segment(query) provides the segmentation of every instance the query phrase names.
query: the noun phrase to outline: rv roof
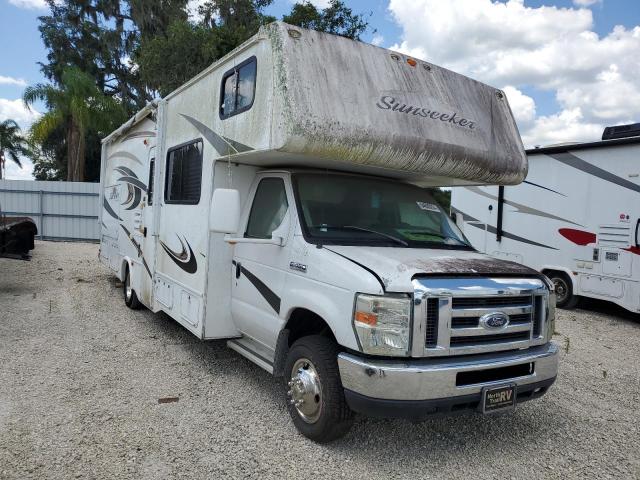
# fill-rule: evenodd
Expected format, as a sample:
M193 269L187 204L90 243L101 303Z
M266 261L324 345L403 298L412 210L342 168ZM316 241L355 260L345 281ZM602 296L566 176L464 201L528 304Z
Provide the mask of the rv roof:
M570 151L609 147L640 143L640 136L632 137L608 140L601 140L593 142L574 143L535 148L526 150L527 155L560 153Z

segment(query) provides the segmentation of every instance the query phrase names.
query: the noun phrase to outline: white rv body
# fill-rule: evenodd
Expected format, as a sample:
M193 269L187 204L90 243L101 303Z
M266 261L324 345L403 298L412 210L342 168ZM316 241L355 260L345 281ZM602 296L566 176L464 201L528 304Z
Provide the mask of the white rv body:
M499 213L500 188L496 186L454 188L452 194L452 210L457 216L457 223L477 250L498 258L504 258L527 265L552 277L555 272L563 272L570 281L574 295L611 301L633 312L640 312L640 137L628 138L528 150L529 172L522 185L504 187L502 201L502 220ZM498 234L499 224L503 234Z
M135 299L154 312L163 311L201 339L227 338L229 346L273 374L283 376L291 353L302 340L333 342L327 349L336 348L342 385L352 410L418 418L429 412L478 406L488 387L507 389L521 401L543 395L556 378L557 348L550 341L554 316L553 288L533 270L478 254L455 238L455 226L419 185L479 185L520 182L527 172L526 158L508 103L500 91L444 69L360 42L276 23L262 28L257 35L165 98L155 101L103 141L101 174L102 196L100 259L125 283L125 301ZM338 198L312 185L300 192L298 185L304 175L316 175L319 181L366 182L420 199L405 204L413 217L432 217L442 232L427 242L422 232L409 233L406 241L347 223L341 227L353 233L352 241L317 239L334 226L305 221L330 207L349 216L352 195L370 195L364 207L379 214L399 213L375 192L344 189ZM363 299L404 305L406 327L400 334L404 357L416 358L415 366L387 352L385 361L368 356L354 325L354 308ZM474 306L478 295L493 297L493 308L483 303L461 315L476 315L475 321L451 332L452 296L466 297ZM321 434L308 431L315 422L292 416L299 430L318 441L337 437L338 429ZM496 370L498 377L458 384L457 373ZM497 330L481 326L478 319L497 314L496 322L515 314L513 325L500 324ZM291 377L289 395L306 396L295 385L315 385L307 371L305 379ZM440 302L441 315L426 317L435 300ZM292 409L305 402L303 398L291 398ZM463 357L470 354L485 354L474 361ZM408 410L403 402L421 401ZM236 210L242 211L236 223L231 220ZM390 411L387 402L400 402ZM310 225L319 230L312 239ZM381 326L371 329L374 338Z

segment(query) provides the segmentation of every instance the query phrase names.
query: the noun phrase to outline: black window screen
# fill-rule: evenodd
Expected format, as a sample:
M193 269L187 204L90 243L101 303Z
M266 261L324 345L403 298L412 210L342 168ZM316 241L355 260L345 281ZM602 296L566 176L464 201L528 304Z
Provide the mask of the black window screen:
M167 157L165 192L164 198L166 203L189 204L199 204L201 189L203 140L198 140L174 148L169 151Z
M152 205L153 203L153 188L154 176L155 158L152 158L150 161L149 176L147 192L147 201L148 205Z
M243 62L233 69L224 74L222 81L222 86L220 110L220 114L221 118L226 118L245 111L251 108L255 96L256 76L256 70L257 62L255 56Z

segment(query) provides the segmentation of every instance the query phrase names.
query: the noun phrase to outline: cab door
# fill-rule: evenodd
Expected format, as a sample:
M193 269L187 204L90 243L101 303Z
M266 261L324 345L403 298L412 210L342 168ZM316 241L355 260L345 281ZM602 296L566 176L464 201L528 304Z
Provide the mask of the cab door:
M281 323L281 300L289 267L290 250L287 246L292 235L293 223L292 213L293 197L288 177L284 174L267 174L259 176L250 193L251 202L248 212L244 214L241 229L244 242L236 243L233 259L232 294L232 313L235 324L240 332L270 348L274 348Z

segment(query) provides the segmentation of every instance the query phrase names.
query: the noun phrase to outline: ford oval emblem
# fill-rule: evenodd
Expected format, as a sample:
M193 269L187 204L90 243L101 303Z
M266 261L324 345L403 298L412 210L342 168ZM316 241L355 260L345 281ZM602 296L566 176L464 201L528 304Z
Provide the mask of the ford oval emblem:
M504 328L508 325L509 321L509 316L502 312L492 312L484 315L480 317L480 323L484 328L491 329L497 329Z

